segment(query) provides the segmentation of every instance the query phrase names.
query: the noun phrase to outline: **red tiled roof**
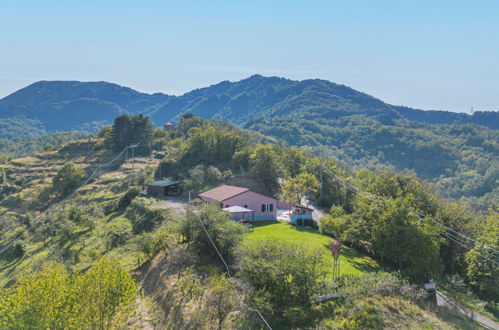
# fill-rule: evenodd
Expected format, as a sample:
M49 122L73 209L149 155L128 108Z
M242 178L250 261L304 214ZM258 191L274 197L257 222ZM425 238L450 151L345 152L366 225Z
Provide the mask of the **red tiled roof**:
M220 186L212 189L199 194L198 196L202 198L207 198L218 201L223 202L223 201L240 194L250 190L247 188L245 188L227 185L222 185Z

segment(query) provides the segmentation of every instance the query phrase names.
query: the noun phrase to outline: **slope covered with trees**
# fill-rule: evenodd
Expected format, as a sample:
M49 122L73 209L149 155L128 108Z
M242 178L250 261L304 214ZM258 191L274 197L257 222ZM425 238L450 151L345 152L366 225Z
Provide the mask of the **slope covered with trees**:
M117 312L106 319L118 325L124 315L128 326L141 320L129 312L139 305L142 314L146 301L156 307L150 309L152 323L160 328L260 328L265 325L254 308L275 328L308 327L389 327L399 323L410 328L424 324L431 327L462 326L465 321L454 317L442 317L426 304L421 291L385 290L390 285L398 287L451 275L460 277L468 289L493 302L497 297L492 289L497 265L488 263L478 248L469 252L441 235L446 232L432 224L439 222L496 249L498 244L486 231L497 224L497 216L485 217L460 204L443 201L420 179L408 173L359 171L353 175L339 166L336 160L307 156L295 147L286 147L251 131L242 130L226 122L208 121L192 115L183 116L175 130L167 132L152 127L145 116L124 116L116 119L115 124L100 131L97 138L80 141L22 159L5 160L2 168L12 193L2 195L0 236L0 266L0 319L12 325L12 317L26 327L32 325L26 310L45 315L44 326L80 324L84 327L96 326L90 317L101 305L86 306L74 300L74 291L85 290L88 281L102 285L82 297L82 302L98 299L110 299L106 306L115 306ZM306 193L326 208L333 210L320 228L323 233L342 240L356 249L377 259L387 272L358 277L340 276L331 278L320 252L309 246L270 241L251 242L245 239L251 234L247 226L232 221L214 205L195 205L173 210L166 201L139 195L145 183L154 179L177 178L187 191L194 192L219 185L233 174L251 174L264 184L269 194L291 191L290 198L298 197L297 186L306 187ZM25 288L32 286L63 291L70 304L63 304L57 299L40 301L38 295L24 295ZM117 144L138 143L144 147L136 154L155 157L137 157L124 164L125 149L118 150ZM337 300L321 303L315 301L317 296L338 291L353 292ZM49 261L56 261L72 271L71 277L61 267L53 266L55 274L39 267ZM128 276L133 271L146 296L138 296ZM355 185L374 198L366 199L352 192L344 182ZM79 183L84 185L61 205L50 207L71 192ZM152 129L151 134L141 134L134 129L139 126ZM313 188L322 177L322 190ZM98 261L103 257L113 260L115 264ZM56 275L61 281L51 281ZM13 302L24 299L22 305Z
M436 185L440 195L456 198L466 198L474 207L485 210L495 204L499 196L496 180L499 176L498 169L499 139L497 132L499 125L499 112L476 112L472 115L442 111L427 111L392 105L348 87L323 80L295 81L283 78L255 75L237 82L226 81L179 96L169 96L162 94L143 94L128 88L103 82L90 83L72 82L38 82L0 100L0 137L35 136L58 130L93 130L110 123L119 114L133 115L141 112L150 115L154 125L160 126L169 121L178 122L182 115L189 113L208 119L228 120L240 126L280 140L317 155L333 157L353 168L385 168L410 171ZM15 149L12 155L22 155Z
M0 137L10 137L14 136L21 137L32 136L40 127L47 132L76 130L95 131L104 125L112 123L115 117L123 113L135 114L140 113L148 113L171 97L162 93L152 94L141 93L129 88L105 82L52 81L39 81L19 90L0 100L0 119L9 120L14 124L8 126L0 125ZM13 129L22 125L27 129Z

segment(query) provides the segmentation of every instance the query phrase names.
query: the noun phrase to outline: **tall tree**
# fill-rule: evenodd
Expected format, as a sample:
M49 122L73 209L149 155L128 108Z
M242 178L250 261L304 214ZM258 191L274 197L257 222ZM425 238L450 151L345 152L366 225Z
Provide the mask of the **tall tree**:
M112 128L111 134L113 143L113 149L120 152L123 148L132 144L139 143L144 147L138 150L148 150L154 134L154 127L148 117L142 114L134 116L124 114L115 118Z
M479 243L475 244L475 247L467 253L466 258L468 265L467 274L470 280L470 284L477 289L481 295L489 299L497 301L499 298L499 267L492 249L499 250L499 214L494 211L487 219L483 227L481 235L477 240Z
M308 173L301 173L295 177L280 183L280 187L281 193L280 199L284 201L295 203L300 203L301 199L305 196L311 196L316 194L320 185L320 183L317 178L312 175Z
M61 168L53 179L52 185L55 192L61 196L65 196L73 191L80 185L84 178L85 174L83 170L77 166L72 162L68 162Z

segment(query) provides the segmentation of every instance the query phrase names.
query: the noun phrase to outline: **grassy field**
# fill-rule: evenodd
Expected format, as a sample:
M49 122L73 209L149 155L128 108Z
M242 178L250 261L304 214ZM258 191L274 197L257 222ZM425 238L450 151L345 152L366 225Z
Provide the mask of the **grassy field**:
M330 253L328 246L332 239L328 236L322 234L315 229L289 225L286 221L267 221L256 223L253 229L253 232L248 235L247 239L255 241L260 240L292 241L296 242L300 242L307 247L323 251L325 260L327 265L331 265L332 270L333 259ZM342 249L340 259L340 274L348 274L361 275L362 273L380 271L381 269L377 262L353 249L345 246Z

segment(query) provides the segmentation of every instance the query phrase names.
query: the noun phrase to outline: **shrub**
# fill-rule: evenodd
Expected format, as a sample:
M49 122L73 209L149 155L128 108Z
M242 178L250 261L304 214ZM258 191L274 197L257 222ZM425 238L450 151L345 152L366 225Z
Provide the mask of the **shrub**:
M16 242L12 247L11 254L13 258L21 258L26 252L26 245L23 243L25 242Z
M144 232L150 232L164 222L171 219L171 211L168 209L154 207L151 203L152 200L145 198L141 197L133 200L127 210L127 215L133 222L133 226L132 230L134 234L138 234Z
M240 277L253 286L253 299L261 311L271 316L274 325L280 324L283 328L300 328L311 324L312 310L312 296L317 293L325 270L322 253L318 250L310 250L295 242L277 242L268 239L267 241L249 242L239 249L240 256L238 264Z
M122 196L117 205L117 210L120 211L124 210L125 208L129 206L133 199L139 195L140 195L141 191L142 190L138 187L130 187L127 192Z

